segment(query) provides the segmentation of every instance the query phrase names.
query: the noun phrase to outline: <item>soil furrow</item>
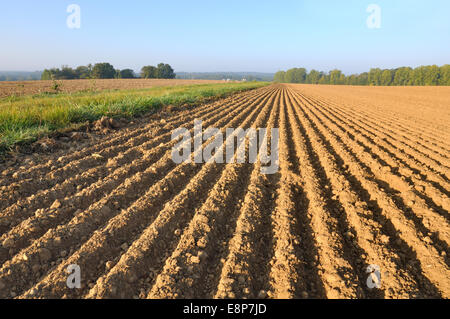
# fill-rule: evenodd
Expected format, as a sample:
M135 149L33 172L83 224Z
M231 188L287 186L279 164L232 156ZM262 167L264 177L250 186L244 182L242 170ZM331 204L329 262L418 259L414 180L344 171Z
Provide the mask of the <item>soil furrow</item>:
M3 205L11 204L17 200L17 198L35 195L36 192L41 191L54 187L63 182L73 174L79 173L79 168L83 168L84 171L96 166L100 177L106 161L113 161L127 155L128 152L143 149L150 149L163 143L167 143L170 139L171 130L185 122L189 118L193 119L207 114L214 115L218 113L224 115L231 105L251 102L253 98L257 98L261 94L267 94L266 90L258 90L258 94L254 96L252 95L247 98L243 97L238 98L235 102L232 99L230 104L222 103L217 108L217 102L205 109L201 108L192 112L182 112L186 114L177 116L177 121L163 119L152 121L152 124L146 124L143 128L133 129L141 133L129 137L121 141L117 141L117 144L111 142L111 138L99 143L91 143L95 145L82 151L82 156L70 162L63 156L59 157L57 161L49 161L50 164L45 167L50 170L43 172L42 171L27 172L16 171L12 180L9 184L13 189L9 193L4 196L0 195L6 199L1 201ZM16 205L19 206L27 206L26 199ZM95 156L90 156L93 154L99 154L102 158Z
M323 85L273 84L265 87L237 94L198 106L170 106L134 120L126 126L115 130L86 127L87 133L77 132L73 138L51 137L47 141L56 143L54 153L39 152L8 157L0 168L0 298L122 298L175 299L242 298L248 299L339 298L450 298L450 172L449 115L450 91L443 87L399 87L391 88ZM81 270L81 288L72 289L68 287L69 269L75 265ZM191 161L175 162L174 147L181 145ZM183 138L171 139L178 128L184 128ZM212 155L210 162L202 163L204 153Z
M374 129L378 127L378 132L380 132L380 138L394 145L397 150L401 150L408 155L413 156L420 160L422 165L425 165L444 175L447 182L450 175L449 174L448 166L445 166L437 160L431 157L425 151L416 149L417 143L413 142L413 144L406 142L394 131L392 127L387 125L380 121L374 121L368 116L364 116L352 110L348 110L342 106L337 107L333 104L336 111L342 112L352 119L359 118L364 123L362 127ZM449 161L444 158L445 163ZM406 152L407 149L409 153Z
M418 234L414 222L409 219L405 216L404 212L399 209L390 195L385 192L376 181L369 167L360 162L354 154L353 154L328 131L324 131L325 136L330 140L336 153L346 162L351 173L356 176L363 187L370 193L372 198L376 200L381 209L381 214L394 225L394 232L397 232L399 238L398 245L403 248L405 257L417 259L412 261L411 268L419 269L418 277L422 272L428 278L429 282L424 278L419 278L418 282L426 287L428 293L432 296L441 295L446 296L449 292L449 280L442 280L441 271L449 272L443 259L433 246L428 245Z
M365 297L374 298L400 296L407 298L418 292L415 282L395 261L399 258L396 252L386 251L385 243L388 238L382 225L375 220L367 217L371 212L370 197L361 189L354 176L350 174L341 158L333 152L327 143L319 133L319 138L312 139L316 152L320 155L319 159L331 184L330 191L334 200L338 201L339 205L335 208L335 212L343 225L341 229L345 231L342 235L348 245L352 247L353 257L361 278L367 278L366 270L369 265L376 264L383 270L383 290L367 289L366 280L360 282ZM302 118L299 113L305 105L292 96L297 105L295 109L297 117ZM308 132L317 136L315 131L308 122L304 122ZM381 236L376 239L375 234Z
M188 296L192 298L212 298L211 291L215 290L217 282L216 274L221 265L220 260L224 257L226 245L222 245L231 237L231 231L235 227L239 209L244 198L243 185L247 185L253 165L247 164L228 164L223 172L221 177L212 190L204 204L196 214L183 234L177 247L170 258L166 262L162 273L158 275L152 288L147 298L178 298L182 296ZM263 125L273 104L273 100L268 101L253 124L248 123L246 129L250 126L256 128Z
M386 190L392 190L396 197L401 199L403 210L408 210L412 209L413 213L419 217L426 226L422 226L435 234L438 234L439 239L444 246L448 251L448 241L450 241L450 231L448 223L448 212L441 208L431 201L431 199L421 194L399 176L392 173L393 168L388 165L384 161L380 159L377 152L370 149L370 141L366 140L360 142L355 139L350 137L348 133L349 129L338 126L334 123L328 121L323 125L334 129L334 133L342 141L356 154L357 154L364 163L369 163L374 175L380 182L385 183ZM305 102L312 108L317 110L317 108L308 102ZM443 216L433 211L433 208L441 212ZM427 202L431 202L432 208L427 206Z
M317 109L326 117L337 126L339 126L338 121L347 124L345 131L354 130L355 133L347 134L350 138L355 139L357 135L368 140L368 144L380 158L391 165L380 165L381 170L386 169L388 173L398 175L394 178L397 183L403 184L403 189L409 192L413 191L416 196L420 197L419 201L424 202L448 220L448 211L450 207L450 193L447 189L450 185L440 176L429 170L425 167L419 165L411 158L404 156L400 153L395 154L395 149L392 149L386 142L367 130L361 126L355 128L351 121L342 120L333 110L326 108L322 105L321 109ZM329 114L331 113L338 120L333 120L330 116L323 113L324 107ZM404 183L408 181L409 187ZM423 174L424 170L426 170L427 174ZM362 148L367 148L363 144Z
M261 167L261 159L258 155L258 159L255 163L236 224L233 236L228 243L228 255L224 259L216 289L214 293L214 298L258 298L262 299L268 297L270 268L268 264L271 258L270 246L272 241L270 215L273 210L278 174L265 175L260 173ZM266 127L272 129L277 121L279 96L277 96L268 121ZM272 142L268 137L269 149ZM266 136L271 133L267 130Z
M409 135L418 137L415 141L423 141L427 142L427 147L434 145L438 146L445 156L450 150L450 145L446 142L450 136L448 132L448 127L444 128L434 123L427 122L425 125L421 124L421 117L412 116L404 116L404 114L384 108L381 110L376 106L369 106L364 103L358 103L356 104L352 101L347 100L345 104L336 104L336 99L322 94L317 95L309 89L308 96L313 96L327 102L335 107L340 109L345 106L350 108L350 110L358 110L358 114L364 114L364 117L372 118L385 123L391 128L396 128L400 126L403 129L409 130ZM406 127L402 124L406 122L410 123ZM432 140L426 140L427 135ZM406 137L411 137L407 135Z
M274 243L274 251L271 263L271 285L272 289L269 293L272 298L320 298L325 296L324 288L318 272L316 263L318 256L317 248L314 244L313 232L307 216L308 200L303 190L303 183L299 174L300 169L291 134L292 129L287 121L286 98L285 90L281 103L279 127L280 131L280 147L279 151L281 176L279 181L276 207L272 214L272 223Z
M86 297L91 298L117 296L112 287L120 285L120 296L138 296L141 292L139 288L143 289L154 281L156 276L162 269L166 260L176 248L180 234L173 236L178 232L187 227L186 225L200 209L199 205L207 198L208 190L219 180L220 172L223 168L223 164L205 164L200 172L190 182L186 188L169 203L167 203L156 219L141 235L121 258L116 266L104 276L99 278L96 284ZM243 122L243 126L249 125L258 113L261 106L256 106L250 116ZM214 175L207 184L201 181L209 175L208 171L213 171ZM127 284L131 278L138 280L140 284L136 285ZM236 119L228 123L233 127L236 123ZM128 270L124 271L122 264L126 264ZM166 236L165 240L161 240L160 236ZM135 254L139 254L140 258L136 258ZM200 180L196 182L198 176ZM164 256L161 251L165 251Z
M341 231L339 228L339 222L334 213L336 203L329 198L329 183L314 151L310 137L305 128L305 123L299 123L299 119L295 115L295 111L293 106L290 102L291 91L288 91L287 99L286 101L289 120L297 156L300 166L299 174L303 183L303 187L308 203L307 216L311 225L315 245L318 253L316 262L318 270L325 292L325 296L329 298L340 298L345 297L350 298L362 295L359 288L354 283L358 281L354 267L349 261L348 257L345 252L345 245L343 239L337 235Z
M18 222L22 221L35 212L39 208L49 208L56 199L61 200L61 194L65 195L66 199L71 200L70 196L71 192L64 192L65 189L85 190L86 188L93 187L95 191L102 192L101 186L106 183L102 180L102 176L106 175L103 180L112 178L117 183L122 180L120 172L125 164L134 165L134 160L141 164L139 171L146 165L149 166L156 157L161 156L173 146L175 142L170 140L171 132L165 134L164 139L158 138L152 139L139 146L134 147L128 151L108 160L105 165L106 158L101 161L104 165L94 168L67 181L60 186L58 185L50 192L45 192L39 193L17 203L1 212L2 222L0 226L0 234L9 228L16 226ZM211 117L206 116L201 119L212 121L219 119L230 112L229 109L234 109L233 111L237 113L240 109L253 102L255 100L249 99L250 100L227 107L218 114L213 113ZM94 181L98 181L96 184L82 183L78 177L83 178L89 178ZM182 125L189 127L194 126L187 122L194 117L189 117ZM84 196L79 192L73 196L75 199ZM258 96L256 100L264 98L269 92ZM148 160L145 162L139 161L141 156ZM81 209L86 207L77 207ZM152 156L148 156L149 152ZM100 182L100 186L96 185ZM16 217L20 214L20 218Z
M84 237L89 238L89 234L114 216L122 209L127 207L137 199L148 189L148 187L166 175L175 167L175 163L171 160L171 150L168 150L164 156L157 163L146 169L143 173L139 173L128 179L105 198L91 205L87 211L82 212L68 223L55 229L50 230L42 237L24 251L28 254L36 254L36 247L51 245L52 237L58 237L62 236L54 233L69 235L78 238ZM71 248L74 252L85 240L72 247L72 241L64 241L63 248L59 247L67 252ZM254 114L253 103L247 104L245 112L241 111L235 120L246 115L250 111ZM21 260L22 251L13 258L13 266L15 263L24 264L30 264L29 257L27 261ZM219 126L235 116L234 112L230 112L227 116L221 118L216 124ZM8 268L10 262L6 262L1 271ZM170 180L167 188L171 186ZM106 210L108 214L102 214ZM52 259L57 259L55 255ZM210 124L214 123L206 122Z

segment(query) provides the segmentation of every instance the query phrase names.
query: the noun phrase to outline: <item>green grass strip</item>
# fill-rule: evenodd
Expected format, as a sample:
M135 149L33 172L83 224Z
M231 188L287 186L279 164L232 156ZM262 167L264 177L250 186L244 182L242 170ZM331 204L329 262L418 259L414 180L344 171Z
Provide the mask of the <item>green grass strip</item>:
M94 121L104 116L116 118L133 118L168 105L198 104L209 98L220 98L231 94L264 86L269 84L262 82L245 82L243 83L204 84L191 85L158 87L148 89L116 90L89 92L32 95L7 97L0 99L0 153L9 150L16 144L32 142L39 138L57 130L69 127L74 124Z

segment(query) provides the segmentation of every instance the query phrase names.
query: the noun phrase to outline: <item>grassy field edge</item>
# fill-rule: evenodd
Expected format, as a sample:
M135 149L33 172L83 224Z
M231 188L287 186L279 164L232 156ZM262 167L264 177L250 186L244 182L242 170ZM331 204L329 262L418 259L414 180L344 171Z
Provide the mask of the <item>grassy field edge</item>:
M166 86L147 89L118 90L75 93L64 93L52 95L41 94L0 99L0 154L12 150L14 146L30 143L59 130L64 130L71 127L75 127L81 123L92 122L97 120L104 116L115 118L124 118L131 119L169 105L197 105L216 99L223 98L229 95L269 85L265 82L247 82L245 83L203 84L175 86Z

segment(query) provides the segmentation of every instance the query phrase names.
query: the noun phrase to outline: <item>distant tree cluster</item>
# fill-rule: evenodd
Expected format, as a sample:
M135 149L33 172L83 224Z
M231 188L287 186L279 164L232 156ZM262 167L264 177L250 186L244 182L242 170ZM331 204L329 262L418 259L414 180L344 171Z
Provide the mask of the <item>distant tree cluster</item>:
M305 68L294 68L287 71L279 71L274 76L274 81L281 83L295 83L318 84L347 85L393 86L408 86L412 85L421 86L438 86L436 85L446 86L450 85L450 65L447 64L440 67L436 65L426 66L420 66L416 68L402 67L395 69L385 69L373 68L368 72L346 76L341 71L336 69L327 73L311 70L308 74Z
M168 64L161 63L156 66L158 67L152 66L146 66L142 67L141 72L141 77L143 78L150 79L154 78L163 79L172 79L176 77L176 73L175 75L173 68Z
M114 66L109 63L98 63L94 65L90 64L86 66L79 66L74 69L67 66L63 66L60 68L45 69L41 76L41 80L58 80L81 79L114 79L112 78L123 79L136 78L134 71L130 69L119 70L114 68ZM160 63L158 67L146 66L142 68L141 76L144 78L165 78L170 79L175 77L174 71L169 64Z

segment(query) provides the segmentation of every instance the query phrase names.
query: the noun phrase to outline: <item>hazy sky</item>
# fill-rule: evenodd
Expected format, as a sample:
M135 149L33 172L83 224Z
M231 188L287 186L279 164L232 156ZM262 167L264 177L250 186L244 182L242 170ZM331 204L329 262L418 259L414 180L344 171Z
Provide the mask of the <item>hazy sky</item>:
M347 73L367 71L370 67L392 67L450 63L450 1L446 0L285 0L197 0L141 0L118 1L94 0L17 0L11 1L1 0L0 5L0 70L22 70L31 71L64 65L75 66L98 62L110 62L117 68L131 68L138 70L144 65L166 62L172 65L176 71L251 71L272 72L293 67L303 67L327 71L336 67ZM69 4L78 4L81 9L81 29L69 29L65 23L69 15L66 11ZM372 2L381 8L381 29L369 29L366 22L371 13L365 11Z

